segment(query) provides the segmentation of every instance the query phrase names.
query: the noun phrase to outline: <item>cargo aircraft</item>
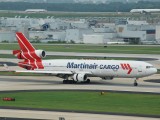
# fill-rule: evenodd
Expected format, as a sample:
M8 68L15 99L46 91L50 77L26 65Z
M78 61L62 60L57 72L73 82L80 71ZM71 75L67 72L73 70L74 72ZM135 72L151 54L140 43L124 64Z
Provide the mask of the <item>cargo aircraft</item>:
M134 86L137 86L138 84L137 82L138 78L149 76L155 74L158 70L150 64L145 62L139 61L119 60L88 60L68 59L59 59L47 60L43 60L41 59L46 57L46 52L43 50L36 50L24 35L23 33L17 31L16 35L20 48L19 50L13 50L13 56L14 54L17 58L22 60L23 61L19 61L18 65L27 70L15 71L18 72L37 73L50 74L58 77L63 78L63 82L64 84L69 83L77 83L79 82L90 83L90 77L99 77L105 80L109 79L110 80L114 78L133 78L134 80Z

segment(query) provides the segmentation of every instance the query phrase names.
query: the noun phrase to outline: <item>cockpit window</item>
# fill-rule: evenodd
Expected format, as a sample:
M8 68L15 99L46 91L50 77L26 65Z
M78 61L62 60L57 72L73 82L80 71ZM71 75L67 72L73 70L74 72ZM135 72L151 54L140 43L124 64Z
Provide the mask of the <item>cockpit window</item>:
M147 69L151 68L155 68L152 66L146 66Z

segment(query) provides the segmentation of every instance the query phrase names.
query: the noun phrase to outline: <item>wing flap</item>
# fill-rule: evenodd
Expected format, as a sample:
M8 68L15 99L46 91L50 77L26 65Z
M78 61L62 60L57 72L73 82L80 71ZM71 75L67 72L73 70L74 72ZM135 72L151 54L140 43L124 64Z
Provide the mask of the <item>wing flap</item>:
M46 74L51 74L55 75L60 74L71 74L69 75L74 74L70 71L45 71L31 70L25 70L23 71L16 71L14 72L21 73L33 73Z
M87 72L83 71L79 71L75 72L76 71L72 72L74 71L49 71L35 70L23 70L25 71L22 70L20 71L16 71L14 72L21 73L31 73L44 74L50 74L54 75L61 74L66 74L70 75L77 74L87 74L91 75L93 73L86 71Z

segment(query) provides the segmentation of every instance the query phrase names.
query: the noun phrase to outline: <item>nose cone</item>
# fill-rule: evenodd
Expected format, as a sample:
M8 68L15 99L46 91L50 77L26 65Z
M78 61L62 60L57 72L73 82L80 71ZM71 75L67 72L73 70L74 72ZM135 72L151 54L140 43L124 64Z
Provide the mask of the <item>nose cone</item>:
M154 67L152 71L154 75L155 74L157 73L157 69L155 68Z
M149 72L147 72L149 76L157 73L157 69L156 68L152 68L147 71Z
M152 75L157 73L157 69L155 68L151 68L153 69L150 69L148 73L150 74L148 75Z

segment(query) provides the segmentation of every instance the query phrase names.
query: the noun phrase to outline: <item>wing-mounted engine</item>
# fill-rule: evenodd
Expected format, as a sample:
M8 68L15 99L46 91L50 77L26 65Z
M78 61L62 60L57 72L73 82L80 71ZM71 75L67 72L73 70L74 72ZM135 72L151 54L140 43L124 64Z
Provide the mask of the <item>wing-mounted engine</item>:
M46 56L46 52L43 50L37 50L29 52L24 52L20 50L13 50L13 55L14 55L19 59L30 59L28 60L39 59L47 57Z
M76 82L83 82L87 81L87 76L88 75L84 74L78 73L80 74L74 74L73 76L73 80Z

